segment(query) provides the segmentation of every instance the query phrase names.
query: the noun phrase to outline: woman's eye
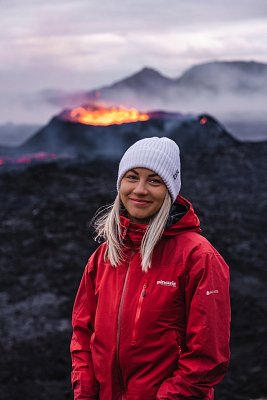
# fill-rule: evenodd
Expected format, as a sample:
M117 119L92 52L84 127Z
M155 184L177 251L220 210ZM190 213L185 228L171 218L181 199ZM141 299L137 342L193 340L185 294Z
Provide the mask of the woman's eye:
M157 179L150 179L152 180L148 181L154 185L159 185L163 182L161 180Z
M137 176L133 175L127 175L126 178L132 181L134 181L138 179Z

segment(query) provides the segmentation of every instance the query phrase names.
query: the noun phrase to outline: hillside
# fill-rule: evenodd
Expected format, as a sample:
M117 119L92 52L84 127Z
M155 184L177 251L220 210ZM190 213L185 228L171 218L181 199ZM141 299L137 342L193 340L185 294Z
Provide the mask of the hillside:
M150 113L148 121L140 121L132 123L115 124L106 126L94 126L72 121L67 111L54 118L45 126L38 131L21 145L15 148L0 147L0 156L17 156L40 152L53 153L57 156L64 157L82 157L88 160L103 159L111 161L115 161L119 159L125 150L136 141L142 138L156 136L160 137L165 136L174 140L179 146L183 154L194 153L200 151L213 151L219 148L235 146L237 142L216 119L208 115L185 115L177 113L169 114L171 113L158 112Z

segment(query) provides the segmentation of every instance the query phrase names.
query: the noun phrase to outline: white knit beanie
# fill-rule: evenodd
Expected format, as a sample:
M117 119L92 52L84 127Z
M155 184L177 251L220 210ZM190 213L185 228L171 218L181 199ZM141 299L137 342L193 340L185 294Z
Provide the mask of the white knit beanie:
M146 138L138 141L128 148L124 154L120 162L119 167L117 183L117 189L119 192L120 182L126 172L134 168L146 168L152 170L160 176L166 185L172 198L172 202L174 202L179 193L181 185L180 166L180 153L178 145L172 140L166 137L153 137L151 138Z

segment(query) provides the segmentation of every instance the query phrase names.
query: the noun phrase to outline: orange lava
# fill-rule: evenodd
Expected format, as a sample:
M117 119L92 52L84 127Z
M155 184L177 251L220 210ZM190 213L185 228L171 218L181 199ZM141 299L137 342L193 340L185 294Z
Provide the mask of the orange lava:
M70 121L91 125L96 125L106 126L116 124L120 124L141 121L145 121L149 119L149 115L145 113L139 112L137 109L133 108L128 109L123 107L113 107L107 108L101 107L97 108L93 108L83 106L72 109L70 112L69 117Z

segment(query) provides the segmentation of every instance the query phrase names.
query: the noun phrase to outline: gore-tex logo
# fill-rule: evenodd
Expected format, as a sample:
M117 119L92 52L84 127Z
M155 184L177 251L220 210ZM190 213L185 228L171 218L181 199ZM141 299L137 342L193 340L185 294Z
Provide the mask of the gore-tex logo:
M174 281L170 281L158 280L157 283L157 285L159 285L171 287L176 287L176 282Z

